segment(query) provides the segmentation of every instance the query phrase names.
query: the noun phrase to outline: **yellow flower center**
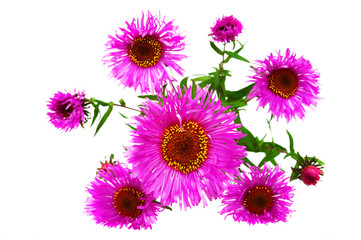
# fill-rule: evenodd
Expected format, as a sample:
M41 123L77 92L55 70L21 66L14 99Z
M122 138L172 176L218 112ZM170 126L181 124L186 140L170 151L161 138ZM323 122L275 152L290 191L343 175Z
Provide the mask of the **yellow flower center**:
M198 169L207 157L207 153L209 146L209 137L205 134L204 129L195 122L189 121L191 122L183 123L181 127L178 125L174 125L166 129L163 136L162 148L162 152L163 158L167 163L175 169L183 173L188 173Z
M158 63L162 55L162 51L161 42L152 37L139 37L135 39L134 40L129 51L129 55L132 61L139 66L145 68L152 67Z
M286 68L282 68L277 70L273 73L271 75L269 78L269 88L275 93L284 98L288 98L294 95L298 87L298 82L297 77L290 69Z

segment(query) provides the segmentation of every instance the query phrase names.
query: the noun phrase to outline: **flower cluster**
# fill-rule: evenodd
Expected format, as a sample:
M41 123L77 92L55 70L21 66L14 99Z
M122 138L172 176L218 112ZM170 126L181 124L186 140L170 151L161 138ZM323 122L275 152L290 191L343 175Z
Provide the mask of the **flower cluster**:
M251 64L248 60L239 54L245 46L236 39L243 29L241 22L231 15L217 20L210 33L212 49L223 58L218 67L209 74L196 77L185 77L178 84L173 72L183 76L183 70L177 63L186 57L178 52L185 48L184 38L173 22L147 12L139 19L134 19L114 35L110 35L103 61L110 69L110 75L126 87L140 89L143 102L139 108L128 107L122 98L116 103L86 97L84 92L57 92L49 102L49 121L57 128L69 131L83 124L92 117L92 126L101 115L95 134L99 132L115 107L132 110L137 113L127 125L131 127L130 146L126 146L123 161L114 161L113 153L108 161L102 162L93 180L86 189L89 195L84 211L93 218L96 223L109 227L136 229L149 229L155 223L159 213L177 204L181 209L192 208L202 203L205 208L210 200L220 199L223 207L219 214L233 217L234 221L242 221L252 225L285 222L293 211L291 207L295 189L291 184L292 180L299 179L307 185L316 185L319 181L324 163L315 157L302 157L294 148L294 139L288 130L289 150L276 142L257 137L242 123L240 113L254 97L259 101L258 108L269 105L270 118L267 122L271 131L270 120L284 118L289 122L293 119L305 117L305 106L316 106L319 92L319 73L313 69L310 62L287 49L284 54L278 51L276 55L271 54L264 60L256 60L251 68L253 75L249 77L250 85L237 91L226 90L226 78L231 76L225 65L232 59ZM277 163L276 156L284 154L296 161L290 175ZM265 153L265 156L257 166L247 156L247 152ZM94 114L90 117L88 106L93 106ZM106 112L101 114L101 108L107 108ZM232 49L225 48L232 42ZM223 51L216 44L221 42Z

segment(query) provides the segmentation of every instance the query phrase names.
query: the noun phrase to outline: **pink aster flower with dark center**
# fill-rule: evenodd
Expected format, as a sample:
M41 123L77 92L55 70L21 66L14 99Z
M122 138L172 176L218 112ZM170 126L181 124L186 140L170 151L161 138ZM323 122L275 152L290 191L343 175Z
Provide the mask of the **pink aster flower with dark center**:
M57 128L61 129L65 131L69 131L81 125L86 122L86 118L90 113L85 109L90 103L85 98L84 92L78 92L74 91L74 93L64 92L66 93L60 92L55 93L53 98L51 98L47 105L50 111L46 114L50 117L49 121Z
M269 110L273 115L277 117L277 121L281 117L285 117L288 122L293 118L303 118L305 114L304 106L316 106L319 92L319 82L318 84L319 73L312 69L312 66L310 62L302 57L296 58L295 52L291 54L290 49L287 49L285 55L281 55L280 50L275 57L272 53L263 61L258 60L259 67L254 68L256 73L249 82L255 82L256 84L250 92L248 98L258 97L259 104L258 107L262 106L263 108L269 103Z
M176 63L186 57L176 53L184 49L185 45L184 40L185 37L180 35L177 26L173 25L173 21L167 22L159 16L153 16L149 11L146 17L143 12L142 19L133 19L132 23L126 22L127 28L119 28L120 32L112 36L108 35L110 39L106 45L108 53L104 57L105 64L112 68L111 75L127 87L133 87L135 90L140 87L141 92L159 91L164 84L174 79L171 76L171 69L182 76L184 70Z
M130 173L131 170L126 167L123 167L119 162L107 166L106 170L102 170L98 171L97 176L87 189L91 196L86 200L86 210L87 214L92 216L96 223L112 228L113 227L117 227L121 228L124 226L129 229L152 228L151 224L155 223L160 207L158 203L153 202L154 199L152 195L144 191L141 181Z
M231 15L232 16L224 17L221 19L217 19L216 24L212 27L211 28L211 32L210 36L213 36L214 40L218 42L227 42L234 41L237 37L242 31L243 27L240 21Z
M222 194L228 183L238 171L237 167L242 164L242 159L246 154L244 146L237 145L237 141L245 135L236 129L241 126L233 122L236 117L235 113L225 111L230 107L222 107L221 101L217 101L211 92L198 88L193 99L191 87L185 90L183 95L179 86L178 89L167 92L166 97L159 95L159 102L146 101L143 110L145 116L135 117L137 130L132 132L133 144L129 151L129 161L133 166L133 174L143 180L147 191L153 192L155 197L159 197L161 202L167 205L178 202L181 208L195 206L202 200L205 206L207 199L216 199Z
M270 222L274 223L280 221L286 221L287 217L292 211L289 207L291 206L292 202L294 188L288 185L289 182L288 178L282 170L277 165L274 169L270 169L266 164L262 169L255 167L251 167L251 171L249 174L243 173L240 177L240 179L235 181L235 184L229 186L222 200L222 206L224 206L220 213L227 216L231 215L235 221L243 221L253 225L257 223L266 224Z

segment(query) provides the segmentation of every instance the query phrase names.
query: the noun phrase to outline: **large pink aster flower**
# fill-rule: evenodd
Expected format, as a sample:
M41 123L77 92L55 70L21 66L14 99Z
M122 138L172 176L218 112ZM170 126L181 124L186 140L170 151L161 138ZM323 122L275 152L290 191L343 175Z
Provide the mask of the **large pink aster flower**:
M130 169L124 167L119 163L117 163L113 165L108 164L105 169L101 169L98 173L98 176L91 183L87 190L91 196L87 199L86 206L86 212L93 217L97 224L101 224L108 227L117 227L121 228L124 226L129 229L151 228L151 226L156 220L160 205L153 202L154 198L151 194L147 194L144 190L142 184L139 179L130 174Z
M254 68L256 73L249 82L256 82L248 97L250 99L257 96L259 101L258 107L264 107L269 103L269 110L273 115L277 117L277 121L281 117L285 117L289 121L296 116L301 119L304 117L305 113L304 105L309 106L316 106L319 92L319 84L318 82L319 74L312 69L311 63L302 57L296 58L295 53L291 53L288 48L285 55L281 55L280 50L276 57L272 54L262 61L258 60L259 67Z
M243 27L240 21L236 18L231 15L231 16L224 17L221 19L217 19L216 24L212 27L211 28L211 32L210 36L213 36L214 40L218 42L227 42L234 41L238 35L242 32Z
M250 177L245 173L243 173L238 181L237 179L235 184L229 186L222 200L223 208L220 213L223 214L231 215L235 221L244 221L251 225L252 224L259 223L266 224L270 222L274 223L280 221L286 221L288 215L293 211L289 209L292 202L294 188L288 185L289 181L284 172L278 166L271 170L267 165L264 165L263 169L256 167L251 167Z
M245 135L236 130L241 126L233 123L237 115L232 112L226 113L227 107L223 107L220 101L216 101L212 94L205 90L199 88L193 98L191 88L185 90L185 94L179 89L169 91L166 97L160 96L158 102L147 101L142 110L146 116L135 117L137 130L133 132L133 145L129 152L129 161L133 166L133 174L142 178L148 191L153 192L155 197L160 197L161 202L167 205L177 202L186 208L196 205L201 201L206 205L206 199L216 199L222 194L228 183L238 171L237 169L242 163L241 159L246 155L244 146L237 145L237 141Z
M112 68L111 75L127 87L132 87L136 90L139 86L142 92L157 91L168 81L173 80L169 70L172 69L179 74L182 75L183 70L176 62L186 57L180 54L174 53L185 49L184 37L178 31L178 27L173 25L173 21L167 22L159 16L153 16L149 11L146 17L143 12L142 19L135 19L130 23L126 22L127 28L120 28L120 33L113 36L108 35L110 39L106 45L108 53L104 57L104 61L108 66Z
M65 131L69 131L81 125L86 121L86 117L89 113L85 109L89 103L85 98L84 92L78 92L74 91L74 93L64 92L60 92L55 93L48 103L48 107L50 111L46 114L50 117L49 121L57 128L61 129Z

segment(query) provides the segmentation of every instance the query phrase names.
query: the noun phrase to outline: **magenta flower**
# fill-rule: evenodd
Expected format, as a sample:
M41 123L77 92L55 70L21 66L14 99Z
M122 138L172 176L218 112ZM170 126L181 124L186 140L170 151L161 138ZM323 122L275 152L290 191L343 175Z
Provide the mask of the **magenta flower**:
M286 221L287 215L293 212L289 208L292 203L292 200L294 188L288 185L288 178L278 166L271 170L268 166L264 165L263 169L256 167L251 167L251 171L248 176L245 172L238 181L237 179L235 184L229 186L222 200L222 206L224 206L220 213L223 214L231 215L235 221L243 221L248 223L249 225L259 223L266 224L270 222L274 223L280 221Z
M89 113L85 109L89 103L85 98L84 92L76 92L75 89L73 94L66 92L64 93L60 91L54 94L54 97L50 99L49 104L47 105L50 111L46 114L50 117L49 121L57 128L65 131L69 131L81 125L86 122L86 117Z
M259 67L255 67L256 74L252 76L250 82L254 82L256 83L249 95L248 98L258 97L259 104L258 109L261 105L263 108L269 103L269 110L273 115L277 117L277 121L281 117L285 117L288 123L293 118L303 118L305 114L304 106L316 106L319 92L319 84L318 82L319 74L312 69L311 63L302 57L296 59L296 55L287 49L285 55L281 55L279 51L277 56L270 55L263 61L258 60Z
M133 166L133 174L144 179L144 186L148 191L153 192L155 197L159 197L164 204L169 205L175 202L179 202L181 208L195 206L201 201L206 205L206 199L216 199L222 194L228 183L237 172L243 158L246 154L244 146L237 145L237 141L245 135L236 129L241 126L233 122L237 115L232 112L224 112L230 107L223 107L220 101L216 101L214 96L206 90L198 88L194 98L190 87L183 93L179 86L177 90L169 91L166 97L160 95L159 102L146 101L142 110L146 116L135 117L137 130L132 132L133 144L129 151L129 161Z
M136 90L139 86L142 92L159 91L164 84L174 79L171 76L171 69L181 75L183 74L183 70L176 62L182 60L186 56L174 53L184 49L185 45L184 40L185 37L180 35L178 31L178 27L173 25L173 21L167 22L159 16L153 16L149 11L146 17L143 12L142 19L135 19L130 23L126 22L127 28L119 28L120 32L112 36L108 35L110 39L106 45L108 53L104 57L105 64L112 68L111 75L127 87L132 87Z
M156 221L157 215L161 205L153 202L154 198L151 194L147 194L144 190L142 184L139 179L130 174L131 170L121 165L121 163L116 163L113 165L107 165L106 169L98 171L97 176L87 189L91 196L86 200L86 211L88 215L91 215L97 224L101 224L110 228L115 227L121 228L124 226L129 229L152 228L152 224Z
M227 42L234 41L238 35L242 32L243 27L240 21L239 21L234 17L231 15L232 16L224 17L221 19L217 19L216 24L212 27L211 28L211 32L210 36L213 36L214 40L218 42Z

